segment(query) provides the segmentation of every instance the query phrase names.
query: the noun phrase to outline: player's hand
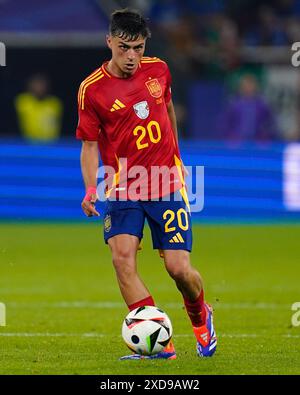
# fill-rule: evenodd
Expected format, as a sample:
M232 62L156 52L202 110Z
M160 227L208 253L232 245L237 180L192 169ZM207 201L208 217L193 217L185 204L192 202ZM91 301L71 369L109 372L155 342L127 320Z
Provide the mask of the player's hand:
M97 200L96 188L94 187L89 187L87 190L86 194L81 204L82 209L86 216L90 217L95 216L100 216L99 212L95 209L95 204Z

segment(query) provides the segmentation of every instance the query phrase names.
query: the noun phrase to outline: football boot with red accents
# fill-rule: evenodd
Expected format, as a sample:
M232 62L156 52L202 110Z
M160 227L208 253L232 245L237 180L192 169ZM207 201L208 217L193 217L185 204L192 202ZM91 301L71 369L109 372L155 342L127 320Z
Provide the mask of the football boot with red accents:
M215 353L217 344L217 339L213 323L213 312L212 308L209 304L205 303L204 308L205 306L205 324L199 327L193 327L194 333L196 337L197 341L196 347L198 356L201 357L211 357Z

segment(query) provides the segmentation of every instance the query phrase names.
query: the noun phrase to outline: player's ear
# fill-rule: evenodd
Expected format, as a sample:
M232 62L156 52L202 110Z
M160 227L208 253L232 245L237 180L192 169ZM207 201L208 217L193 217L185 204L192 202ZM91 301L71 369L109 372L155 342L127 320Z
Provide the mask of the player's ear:
M112 40L111 35L106 35L106 41L107 45L111 50L112 46Z

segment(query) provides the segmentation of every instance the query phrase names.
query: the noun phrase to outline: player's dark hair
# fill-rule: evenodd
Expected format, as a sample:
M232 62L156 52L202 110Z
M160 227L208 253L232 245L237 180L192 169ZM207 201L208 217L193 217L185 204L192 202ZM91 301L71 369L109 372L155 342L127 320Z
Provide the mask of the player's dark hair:
M133 41L137 40L139 36L146 38L151 38L151 33L146 21L143 17L139 12L134 10L130 10L126 8L127 9L117 10L111 14L111 18L109 30L111 35L117 37L121 38L127 41Z

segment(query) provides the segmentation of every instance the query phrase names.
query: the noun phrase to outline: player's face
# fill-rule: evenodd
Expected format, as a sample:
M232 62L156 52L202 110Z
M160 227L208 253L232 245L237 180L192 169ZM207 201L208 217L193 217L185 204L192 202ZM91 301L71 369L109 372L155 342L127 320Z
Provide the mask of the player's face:
M122 73L128 75L132 75L137 69L140 61L144 53L145 49L145 45L146 39L140 36L137 40L131 41L125 40L117 37L107 36L107 43L112 52L112 61L115 67Z

